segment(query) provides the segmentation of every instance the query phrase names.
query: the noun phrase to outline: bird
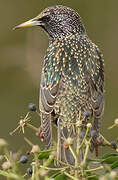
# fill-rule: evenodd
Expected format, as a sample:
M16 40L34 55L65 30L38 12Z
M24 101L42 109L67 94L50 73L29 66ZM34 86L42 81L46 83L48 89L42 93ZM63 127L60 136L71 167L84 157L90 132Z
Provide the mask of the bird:
M97 132L99 135L101 121L104 110L104 60L103 55L97 45L92 42L88 36L85 27L79 14L74 10L72 8L61 5L57 5L46 8L39 15L32 19L15 27L14 29L36 26L40 27L45 31L48 36L49 40L49 45L47 49L44 57L44 61L42 69L40 88L40 97L39 104L41 115L41 124L42 132L45 142L47 149L52 145L53 134L52 129L52 121L55 120L57 125L57 160L59 161L66 162L70 164L74 164L74 159L69 149L65 144L65 141L71 143L74 138L78 136L77 125L81 119L86 116L87 117L89 116L92 120L92 130ZM91 152L93 152L95 148L96 144L96 138L91 139ZM88 118L84 118L85 120L85 125L88 121ZM84 129L84 121L83 124Z

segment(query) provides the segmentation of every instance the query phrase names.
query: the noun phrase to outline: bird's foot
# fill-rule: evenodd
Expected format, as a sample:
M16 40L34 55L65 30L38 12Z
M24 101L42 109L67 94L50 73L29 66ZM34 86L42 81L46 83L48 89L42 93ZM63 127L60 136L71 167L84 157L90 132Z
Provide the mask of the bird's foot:
M43 133L43 130L41 126L39 127L39 131L35 134L40 137L42 142L46 141L45 140Z

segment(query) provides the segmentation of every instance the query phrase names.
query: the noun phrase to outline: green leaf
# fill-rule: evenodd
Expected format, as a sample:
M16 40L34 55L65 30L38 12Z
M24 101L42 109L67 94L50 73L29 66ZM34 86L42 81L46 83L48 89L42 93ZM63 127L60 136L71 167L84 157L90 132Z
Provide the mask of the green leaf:
M101 163L111 164L118 160L118 156L113 156L109 157L105 159L102 160Z
M114 169L118 167L118 160L114 162L111 166L112 169Z
M67 178L64 174L60 174L58 175L53 179L56 180L67 180Z
M105 159L109 157L118 156L118 153L107 153L109 154L105 154L102 158L103 159Z
M39 156L37 157L41 160L44 159L48 159L51 151L43 151L45 152L40 152Z

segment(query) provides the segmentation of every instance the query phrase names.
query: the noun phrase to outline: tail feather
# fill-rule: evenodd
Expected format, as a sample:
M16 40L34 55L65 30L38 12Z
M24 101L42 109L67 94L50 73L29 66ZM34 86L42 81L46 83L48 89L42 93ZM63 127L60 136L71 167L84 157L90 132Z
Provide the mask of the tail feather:
M100 104L98 108L98 109L95 110L93 114L94 121L93 122L92 129L95 130L96 130L96 136L93 137L91 141L91 147L90 148L91 152L93 152L96 145L96 140L99 134L100 127L101 123L101 120L104 108L104 98L103 96Z
M50 117L51 119L50 114L46 114L42 113L41 116L42 124L41 125L44 138L44 139L46 143L46 147L49 148L51 146L52 142L52 133L51 124Z
M69 137L70 133L70 129L69 129L66 127L62 127L60 120L58 120L58 136L57 151L57 164L55 165L59 166L63 166L62 165L60 162L61 161L68 164L73 165L74 165L75 161L75 160L69 148L67 147L65 147L65 139L67 139ZM72 135L72 131L71 134L71 136L73 139ZM74 134L73 135L74 137Z

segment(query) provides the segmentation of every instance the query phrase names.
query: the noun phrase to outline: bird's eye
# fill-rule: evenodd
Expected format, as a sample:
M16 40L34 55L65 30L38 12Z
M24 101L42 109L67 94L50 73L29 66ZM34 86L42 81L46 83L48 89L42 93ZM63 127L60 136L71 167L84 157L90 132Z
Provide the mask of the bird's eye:
M48 22L50 20L50 16L48 15L44 16L43 17L39 19L39 21L46 22Z

